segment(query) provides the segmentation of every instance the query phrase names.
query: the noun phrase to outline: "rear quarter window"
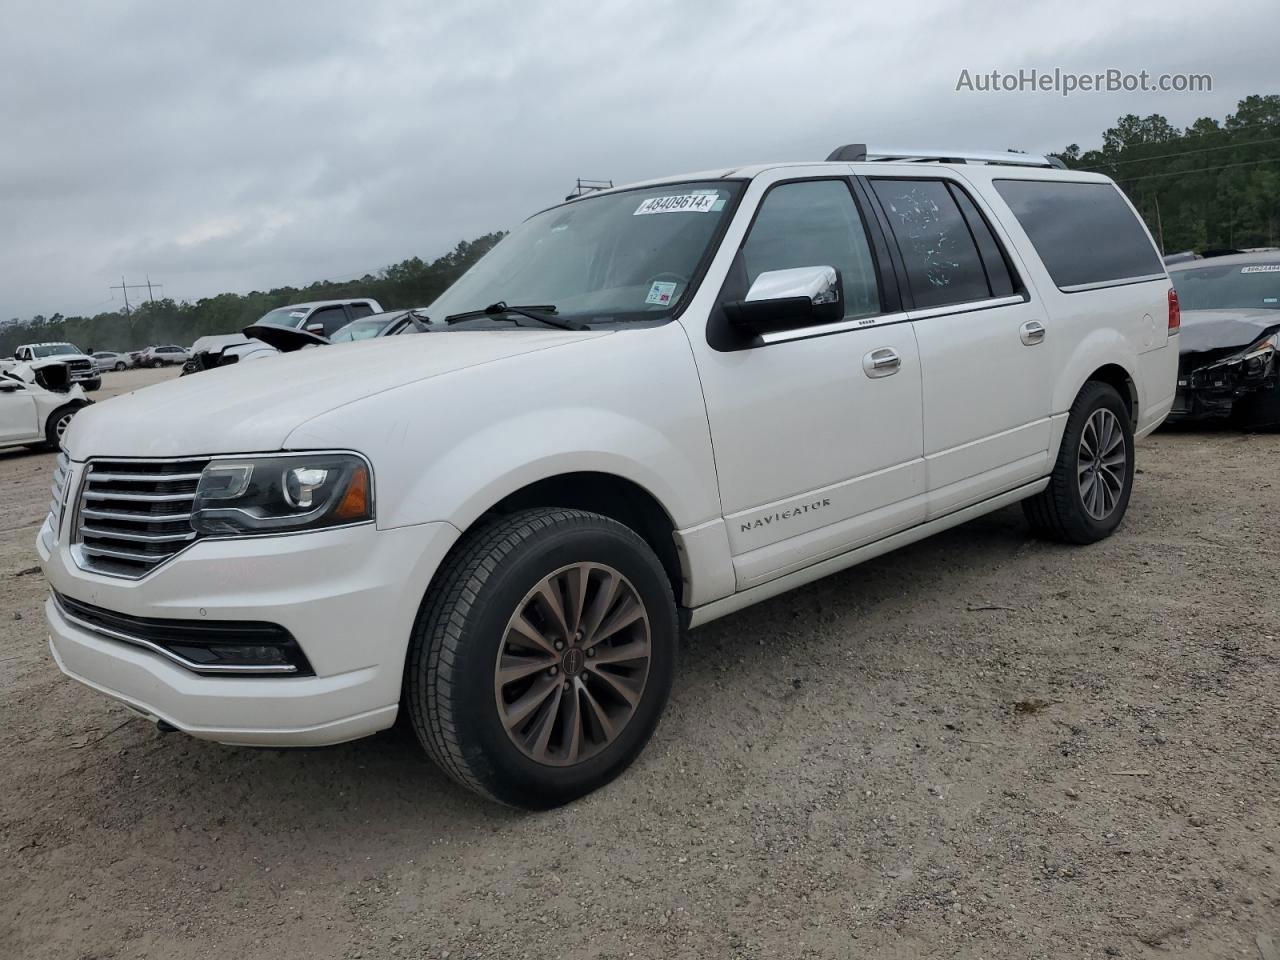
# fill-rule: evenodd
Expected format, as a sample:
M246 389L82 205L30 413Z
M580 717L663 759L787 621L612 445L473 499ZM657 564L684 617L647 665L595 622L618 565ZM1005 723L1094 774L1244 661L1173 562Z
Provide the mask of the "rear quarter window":
M1035 180L995 180L994 185L1019 222L1057 287L1067 292L1098 285L1137 280L1164 275L1164 267L1146 231L1116 187L1109 183L1090 183Z

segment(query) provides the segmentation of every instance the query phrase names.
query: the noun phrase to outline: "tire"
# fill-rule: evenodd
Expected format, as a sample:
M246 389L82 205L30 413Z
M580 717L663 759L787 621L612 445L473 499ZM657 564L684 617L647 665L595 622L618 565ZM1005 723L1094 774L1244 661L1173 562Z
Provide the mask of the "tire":
M454 547L424 598L412 635L406 663L404 701L417 737L434 761L461 785L503 804L528 809L545 809L564 804L607 784L630 765L651 737L665 706L674 676L678 637L675 601L667 574L649 546L629 528L606 517L573 509L535 509L499 518L470 533ZM539 586L551 583L566 612L562 624L577 620L560 631ZM539 624L540 648L512 627L519 612L525 624ZM538 664L510 682L499 679L500 665ZM582 572L579 613L575 614L570 579ZM612 694L617 685L601 677L624 677L630 700ZM635 615L637 602L643 614L612 634L608 628ZM550 637L564 635L563 654L550 649ZM623 656L649 643L645 661ZM540 701L523 721L512 721L532 701Z
M157 359L152 362L151 366L156 369L158 369L164 366L164 361L160 359Z
M119 372L126 370L126 365L122 362L117 362L113 368L114 371Z
M67 405L55 409L46 420L45 434L47 446L51 447L56 450L60 448L61 436L81 405Z
M99 390L102 385L102 380L100 376L97 378L84 382L83 387L88 392L93 392Z
M1035 533L1050 539L1075 544L1094 543L1111 535L1123 519L1132 491L1134 472L1134 441L1129 411L1115 388L1105 383L1089 380L1081 390L1072 406L1049 485L1043 492L1023 501L1024 515ZM1094 445L1107 447L1102 458L1090 457L1091 442L1081 443L1088 430ZM1112 432L1105 440L1099 441L1098 425L1109 425ZM1122 450L1124 457L1123 464L1115 462L1116 454ZM1089 469L1093 462L1098 462L1097 468Z

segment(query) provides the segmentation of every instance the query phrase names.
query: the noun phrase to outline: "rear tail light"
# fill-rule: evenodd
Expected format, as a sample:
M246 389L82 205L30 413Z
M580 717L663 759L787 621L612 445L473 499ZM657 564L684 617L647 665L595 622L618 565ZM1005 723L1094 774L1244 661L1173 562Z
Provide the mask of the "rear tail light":
M1171 287L1168 292L1168 333L1171 335L1179 332L1180 328L1180 308L1178 296L1175 289Z

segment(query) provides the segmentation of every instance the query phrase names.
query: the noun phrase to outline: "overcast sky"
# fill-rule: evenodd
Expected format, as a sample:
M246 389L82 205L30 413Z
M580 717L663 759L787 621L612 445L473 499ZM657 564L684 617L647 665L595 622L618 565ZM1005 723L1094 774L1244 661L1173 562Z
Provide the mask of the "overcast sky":
M1088 149L1120 114L1161 112L1180 127L1201 116L1223 117L1245 94L1277 92L1276 55L1280 16L1275 0L1221 4L1161 2L949 2L856 4L847 0L592 2L319 2L64 2L0 0L0 318L115 309L109 285L149 277L178 299L356 276L414 255L433 259L461 239L510 226L566 193L577 176L630 180L757 161L820 158L841 142L1048 151L1076 141ZM957 93L959 73L1056 68L1083 73L1104 70L1211 73L1211 94Z

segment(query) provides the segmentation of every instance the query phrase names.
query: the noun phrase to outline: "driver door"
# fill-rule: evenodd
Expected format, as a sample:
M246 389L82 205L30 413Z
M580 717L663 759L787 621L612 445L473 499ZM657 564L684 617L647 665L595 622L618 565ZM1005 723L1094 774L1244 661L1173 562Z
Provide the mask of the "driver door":
M899 309L896 289L883 282L880 265L888 262L882 236L869 230L852 182L830 177L753 183L738 215L752 218L753 198L758 204L702 338L690 331L704 390L723 508L739 591L923 522L927 506L923 445L921 368L913 325ZM752 286L766 273L815 267L835 267L841 280L844 316L747 338L729 328L724 303L752 298ZM762 287L779 278L765 277Z
M26 386L18 381L7 378L0 378L0 444L6 444L37 439L40 433L37 423L35 402Z

